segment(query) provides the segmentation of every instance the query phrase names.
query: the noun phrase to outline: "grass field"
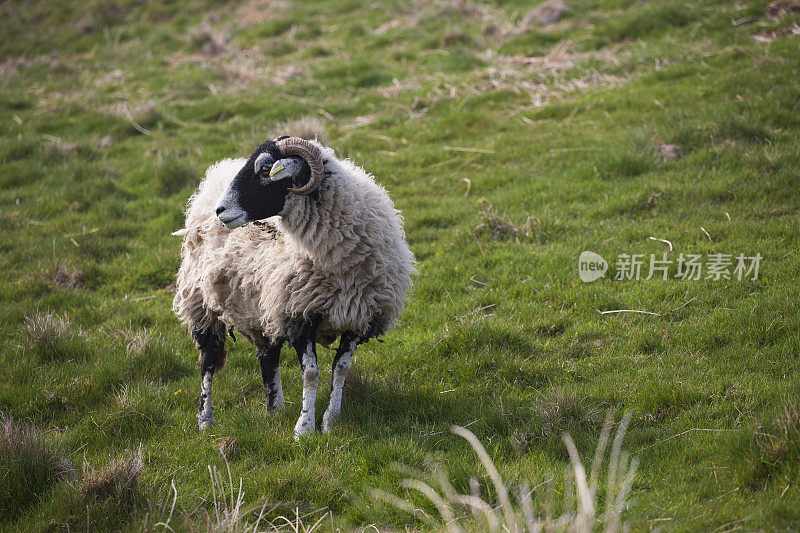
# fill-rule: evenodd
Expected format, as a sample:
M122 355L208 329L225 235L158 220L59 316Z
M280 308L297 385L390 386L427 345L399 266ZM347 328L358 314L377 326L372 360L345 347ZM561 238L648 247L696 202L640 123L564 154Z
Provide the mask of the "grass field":
M209 466L244 494L244 508L311 523L328 512L323 528L444 528L373 497L376 490L401 496L436 517L431 501L400 483L408 476L429 480L441 466L457 490L469 493L473 475L485 500L499 506L494 486L467 441L449 431L454 424L468 427L482 443L509 488L528 483L534 509L562 513L569 456L561 435L569 432L585 464L590 460L608 412L617 420L632 414L623 449L640 463L622 518L634 530L796 530L800 524L800 308L800 84L800 12L768 7L765 1L573 0L557 22L542 26L524 1L482 3L466 0L397 2L245 0L241 2L94 0L53 2L4 2L0 7L0 298L0 414L0 528L11 530L159 529L177 495L171 528L202 528L217 523ZM171 312L171 289L178 265L183 206L208 165L224 157L245 155L271 135L316 130L335 150L373 172L404 213L407 236L420 270L400 325L381 343L371 342L358 351L345 392L342 422L333 434L292 441L301 392L298 358L286 348L281 363L288 406L281 415L267 417L254 349L242 338L229 344L228 364L215 379L216 427L201 435L195 426L199 373L194 343ZM758 279L675 279L679 254L729 254L761 257ZM645 254L644 278L651 254L673 261L668 278L616 280L620 255ZM578 276L578 255L588 249L612 263L606 278L586 284ZM332 351L320 349L319 413L327 399ZM598 514L607 506L600 490Z

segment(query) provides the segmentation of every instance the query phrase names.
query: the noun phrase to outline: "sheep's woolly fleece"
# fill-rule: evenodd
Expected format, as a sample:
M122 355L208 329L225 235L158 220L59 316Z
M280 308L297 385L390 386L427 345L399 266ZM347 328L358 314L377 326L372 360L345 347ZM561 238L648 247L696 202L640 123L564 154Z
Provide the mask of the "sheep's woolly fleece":
M402 219L385 190L374 181L372 176L348 160L338 160L331 149L315 143L321 148L325 167L325 178L318 192L318 198L289 194L280 217L230 230L215 215L216 206L247 159L226 159L210 167L197 191L188 202L181 266L178 273L173 309L185 325L203 330L217 325L216 319L246 335L257 345L265 338L273 342L285 341L290 318L318 314L324 318L318 332L319 342L325 344L345 330L360 335L383 333L393 325L403 310L407 292L411 289L415 260L405 241Z

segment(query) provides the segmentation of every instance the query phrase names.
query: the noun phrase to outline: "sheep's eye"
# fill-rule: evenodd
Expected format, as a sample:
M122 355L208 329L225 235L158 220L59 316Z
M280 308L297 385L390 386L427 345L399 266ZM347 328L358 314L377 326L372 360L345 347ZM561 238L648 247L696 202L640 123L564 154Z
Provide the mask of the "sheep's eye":
M255 173L260 176L268 174L272 162L272 158L266 153L262 153L256 160L254 166Z

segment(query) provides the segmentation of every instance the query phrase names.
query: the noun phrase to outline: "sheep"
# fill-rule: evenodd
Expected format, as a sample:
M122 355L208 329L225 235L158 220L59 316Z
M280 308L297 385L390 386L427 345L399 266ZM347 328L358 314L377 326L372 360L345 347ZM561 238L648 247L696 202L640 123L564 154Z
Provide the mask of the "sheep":
M263 143L247 158L225 159L209 167L199 188L187 203L185 229L175 233L183 237L173 310L189 330L200 352L201 387L197 420L201 432L213 424L212 377L224 366L226 333L241 332L257 349L268 412L281 409L284 403L279 364L281 346L288 341L300 359L303 388L301 413L293 431L295 439L315 431L315 401L319 378L315 344L328 345L340 337L333 362L331 399L322 419L322 430L329 433L340 415L343 385L357 346L390 330L403 310L416 271L414 257L405 240L402 219L385 190L367 172L350 161L337 159L333 150L313 140L284 136Z

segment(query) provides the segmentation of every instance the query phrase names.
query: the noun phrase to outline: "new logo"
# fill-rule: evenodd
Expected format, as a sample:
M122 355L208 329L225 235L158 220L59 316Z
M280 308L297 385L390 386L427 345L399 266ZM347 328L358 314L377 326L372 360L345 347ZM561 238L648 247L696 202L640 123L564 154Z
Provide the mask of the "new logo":
M606 260L598 254L588 250L582 252L579 257L578 264L578 271L580 279L584 282L592 282L605 276L609 268Z

